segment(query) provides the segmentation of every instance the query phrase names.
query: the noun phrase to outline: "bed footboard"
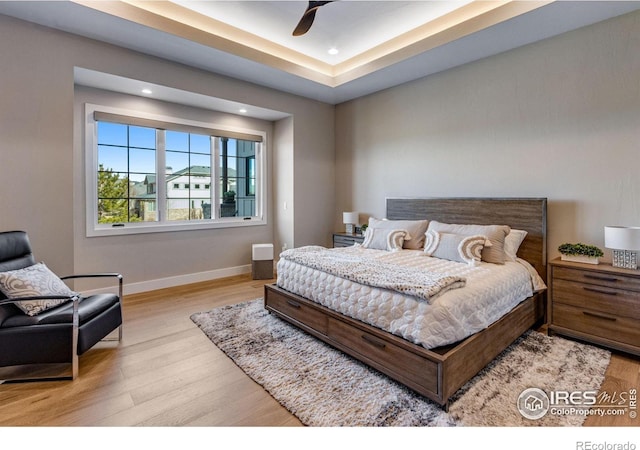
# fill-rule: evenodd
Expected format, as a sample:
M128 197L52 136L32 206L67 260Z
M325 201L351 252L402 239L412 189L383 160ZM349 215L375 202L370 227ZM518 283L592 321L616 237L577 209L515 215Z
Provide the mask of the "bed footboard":
M486 329L454 345L430 350L369 325L335 312L325 307L273 285L265 285L264 305L267 310L347 354L387 375L446 408L450 397L467 381L475 375L524 332L542 319L544 304L541 294L524 301L507 315Z

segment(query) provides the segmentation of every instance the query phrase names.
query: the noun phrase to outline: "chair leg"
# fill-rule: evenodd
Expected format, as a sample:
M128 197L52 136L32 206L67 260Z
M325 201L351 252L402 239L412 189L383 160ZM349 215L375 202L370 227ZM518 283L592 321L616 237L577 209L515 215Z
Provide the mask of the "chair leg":
M79 370L79 366L78 357L77 353L73 355L72 356L72 360L71 365L72 371L71 380L75 380L77 377Z
M14 378L0 379L0 385L4 384L25 383L33 382L54 381L67 381L76 379L75 378L77 375L53 376L30 376Z
M76 379L78 372L78 349L79 327L79 298L80 297L76 296L73 301L72 329L72 351L71 355L72 375L72 380Z
M123 331L123 325L120 325L118 328L118 337L111 337L113 338L106 337L100 340L103 342L113 342L118 341L118 342L122 341Z

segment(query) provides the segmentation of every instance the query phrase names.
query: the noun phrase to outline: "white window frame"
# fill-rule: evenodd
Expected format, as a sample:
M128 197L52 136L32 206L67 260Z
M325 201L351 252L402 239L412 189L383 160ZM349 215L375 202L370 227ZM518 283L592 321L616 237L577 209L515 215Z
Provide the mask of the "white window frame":
M266 152L267 133L260 130L253 130L201 122L125 109L86 103L85 108L85 163L86 185L86 237L92 237L195 230L267 225L267 188L266 169L267 165ZM219 188L219 150L216 145L212 145L211 185L210 190L212 198L211 219L206 219L166 222L166 171L159 168L165 168L165 154L161 151L156 152L156 189L157 194L156 209L159 215L159 220L154 222L131 222L116 225L98 223L98 188L97 184L98 150L97 121L93 118L96 111L190 126L223 130L231 132L258 135L262 137L262 142L255 143L257 164L256 173L256 185L260 190L255 199L255 215L250 217L219 217L218 199L220 195Z

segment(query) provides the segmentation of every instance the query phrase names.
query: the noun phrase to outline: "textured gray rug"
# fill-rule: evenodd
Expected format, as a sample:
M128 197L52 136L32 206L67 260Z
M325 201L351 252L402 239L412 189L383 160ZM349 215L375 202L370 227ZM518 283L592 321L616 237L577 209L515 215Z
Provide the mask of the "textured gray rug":
M434 403L292 326L264 310L262 298L191 315L193 322L250 377L264 388L303 423L311 426L580 426L585 417L577 415L558 416L549 414L538 420L525 419L517 409L517 398L524 389L535 387L548 392L552 390L597 390L601 384L610 359L610 352L557 337L550 337L534 331L525 334L457 392L447 413Z

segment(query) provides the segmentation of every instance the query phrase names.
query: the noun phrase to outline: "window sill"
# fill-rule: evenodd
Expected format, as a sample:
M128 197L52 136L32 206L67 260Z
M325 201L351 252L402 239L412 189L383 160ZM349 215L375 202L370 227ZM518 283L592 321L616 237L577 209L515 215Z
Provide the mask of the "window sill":
M97 226L87 227L87 237L95 237L114 236L138 234L169 232L191 231L208 229L237 228L252 226L267 225L266 220L253 217L247 218L237 218L226 218L219 219L214 222L202 221L193 221L189 223L164 224L150 223L133 223L122 226L101 225Z

